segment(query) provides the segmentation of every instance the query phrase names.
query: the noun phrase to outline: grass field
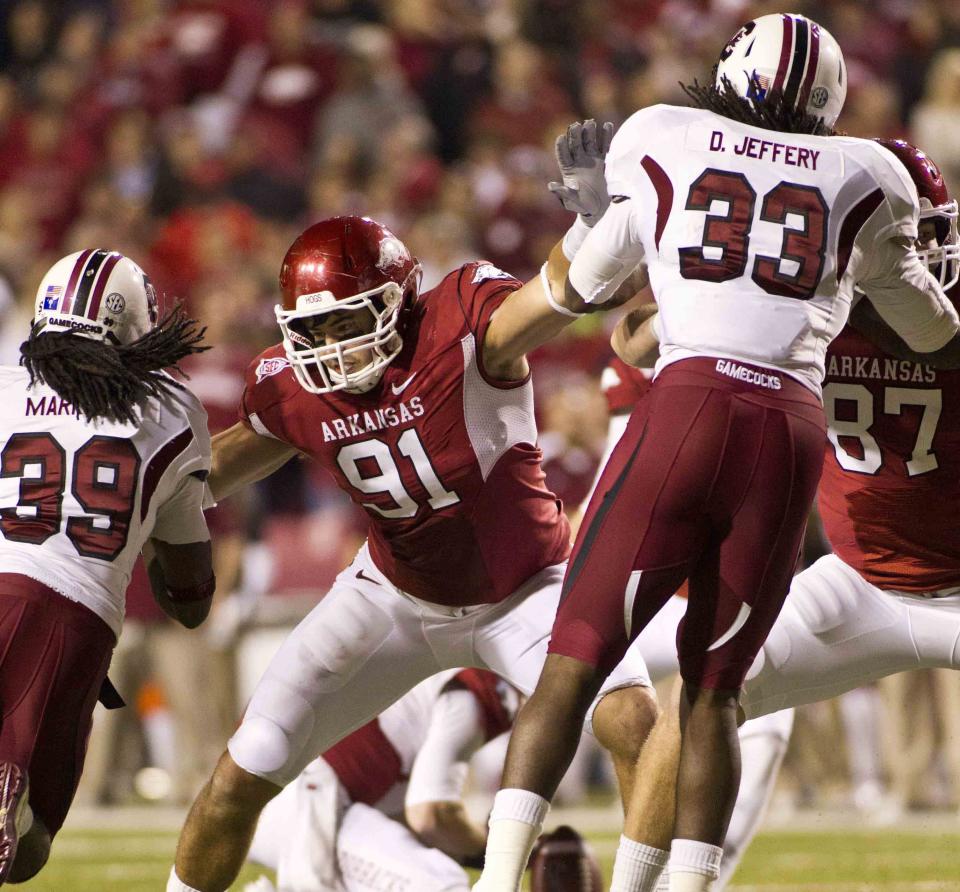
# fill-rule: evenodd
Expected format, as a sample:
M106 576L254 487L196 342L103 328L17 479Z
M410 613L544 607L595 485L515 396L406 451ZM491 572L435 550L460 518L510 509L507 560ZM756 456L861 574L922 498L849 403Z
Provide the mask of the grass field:
M853 829L812 832L773 831L760 834L745 859L732 888L744 892L873 892L955 892L960 889L960 832L864 831ZM65 829L56 843L51 861L38 879L17 888L39 892L163 892L177 833L169 829L73 829ZM590 839L608 877L617 838L615 833L592 833ZM249 867L234 888L239 890L262 871Z

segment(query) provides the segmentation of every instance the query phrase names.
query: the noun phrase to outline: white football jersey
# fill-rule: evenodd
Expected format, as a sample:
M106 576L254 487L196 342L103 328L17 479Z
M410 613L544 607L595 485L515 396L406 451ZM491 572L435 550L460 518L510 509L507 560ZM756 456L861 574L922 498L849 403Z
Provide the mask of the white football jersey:
M929 282L921 263L894 238L916 239L919 208L915 186L901 163L885 149L870 140L781 133L739 123L706 110L659 105L636 112L616 133L605 164L612 203L573 261L569 279L585 301L603 301L638 263L645 262L659 307L660 359L656 370L686 357L705 355L738 360L778 369L797 378L819 394L826 348L848 319L853 282L861 283L882 315L916 350L931 350L943 345L956 331L956 317L941 291ZM914 279L905 292L903 278Z
M24 574L87 606L119 634L124 614L124 596L135 562L147 538L153 535L172 544L208 540L197 488L210 469L211 449L204 408L189 390L171 389L144 404L140 425L88 421L46 385L29 386L29 373L20 367L0 366L0 464L0 572Z

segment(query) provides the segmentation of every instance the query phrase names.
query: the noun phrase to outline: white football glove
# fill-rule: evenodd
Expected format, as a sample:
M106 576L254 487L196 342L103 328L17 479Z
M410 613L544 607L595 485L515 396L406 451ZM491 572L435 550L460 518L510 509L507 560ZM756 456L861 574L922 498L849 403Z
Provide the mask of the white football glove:
M614 125L608 121L599 129L595 120L589 119L581 123L576 121L556 139L555 152L563 182L549 182L548 189L557 196L566 209L579 214L588 226L592 226L603 214L610 202L606 184L604 160L613 136Z

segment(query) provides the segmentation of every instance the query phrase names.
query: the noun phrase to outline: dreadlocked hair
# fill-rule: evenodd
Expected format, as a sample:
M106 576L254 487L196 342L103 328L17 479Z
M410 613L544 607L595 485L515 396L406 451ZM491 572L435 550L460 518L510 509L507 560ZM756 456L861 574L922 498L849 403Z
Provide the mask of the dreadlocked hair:
M836 130L824 124L822 118L811 114L787 101L781 90L764 92L758 80L753 80L757 96L745 97L738 94L727 77L722 77L723 91L715 85L715 68L713 82L708 85L701 84L695 79L692 85L680 83L681 87L696 107L708 110L738 122L774 131L821 136L836 135Z
M168 368L183 373L178 364L184 357L207 350L209 346L199 346L206 331L197 321L186 317L179 301L153 329L130 344L118 344L87 338L72 332L45 332L36 325L28 339L21 344L21 363L29 372L31 386L36 380L47 385L89 420L104 419L120 423L138 424L137 404L146 398L158 396L161 392L173 388L182 389L183 385L162 371Z

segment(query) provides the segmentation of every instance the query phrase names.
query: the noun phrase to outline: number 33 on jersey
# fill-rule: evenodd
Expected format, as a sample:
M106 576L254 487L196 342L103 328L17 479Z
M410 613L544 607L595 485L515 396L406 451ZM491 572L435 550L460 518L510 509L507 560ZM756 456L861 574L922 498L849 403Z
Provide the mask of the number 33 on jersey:
M893 154L870 140L777 132L739 123L705 110L660 105L637 112L616 133L605 165L612 205L588 237L571 266L570 281L585 301L606 300L613 284L635 264L645 260L659 307L660 369L677 360L703 355L739 360L783 370L819 393L826 348L846 322L854 283L862 284L888 322L918 351L939 348L956 329L939 323L938 314L955 318L940 294L922 295L913 303L903 295L902 246L917 237L917 191L905 168Z
M521 284L487 264L469 263L449 275L435 288L419 296L406 323L403 352L389 365L379 385L366 393L309 394L297 381L279 345L264 352L249 367L240 417L259 434L279 439L319 462L370 518L369 545L374 562L397 587L423 599L455 606L500 601L541 568L564 560L569 547L569 530L555 496L546 488L540 467L530 379L512 384L492 381L483 370L479 348L494 310Z

